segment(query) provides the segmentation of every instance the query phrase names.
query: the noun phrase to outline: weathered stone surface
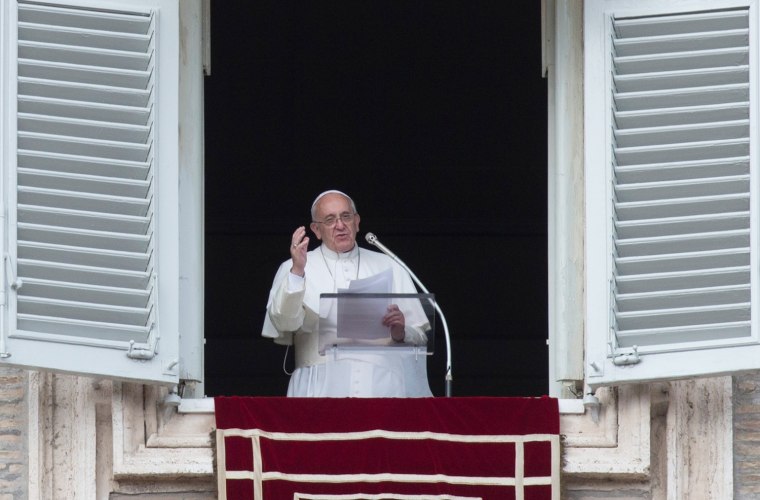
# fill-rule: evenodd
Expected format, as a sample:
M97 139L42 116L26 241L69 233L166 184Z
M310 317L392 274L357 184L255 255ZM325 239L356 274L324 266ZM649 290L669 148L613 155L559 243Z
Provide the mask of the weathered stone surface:
M4 367L0 369L0 500L19 500L28 498L27 490L28 458L27 430L26 371Z

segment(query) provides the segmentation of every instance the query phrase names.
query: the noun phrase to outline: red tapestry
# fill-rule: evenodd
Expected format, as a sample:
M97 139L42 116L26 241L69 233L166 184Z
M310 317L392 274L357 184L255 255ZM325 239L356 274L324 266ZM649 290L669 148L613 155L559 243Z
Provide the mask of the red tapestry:
M560 451L558 402L552 398L508 398L326 399L217 397L215 401L217 432L217 468L220 499L293 500L401 500L414 499L459 500L472 499L559 500Z

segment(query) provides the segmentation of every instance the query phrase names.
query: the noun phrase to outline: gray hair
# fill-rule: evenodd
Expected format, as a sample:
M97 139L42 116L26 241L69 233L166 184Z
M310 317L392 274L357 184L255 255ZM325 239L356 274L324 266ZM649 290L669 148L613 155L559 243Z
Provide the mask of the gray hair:
M312 221L316 220L316 211L318 202L325 196L329 194L338 194L343 196L349 200L352 212L357 213L356 206L352 198L343 192L336 190L328 190L319 194L315 199L311 206L311 217Z

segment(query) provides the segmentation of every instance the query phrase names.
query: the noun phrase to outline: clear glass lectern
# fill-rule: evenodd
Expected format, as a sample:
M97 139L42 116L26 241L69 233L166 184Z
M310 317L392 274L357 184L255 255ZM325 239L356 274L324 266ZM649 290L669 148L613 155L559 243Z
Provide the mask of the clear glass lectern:
M435 340L435 299L433 294L367 293L328 293L320 295L319 352L323 355L328 349L341 348L362 348L366 349L389 348L413 348L418 355L433 355ZM397 305L405 317L406 342L395 342L390 335L390 329L382 325L382 319L391 303Z
M433 294L365 293L340 292L320 295L319 341L318 346L319 353L324 356L329 368L333 363L336 368L347 361L354 363L363 363L374 371L376 379L381 372L388 383L403 386L402 394L408 397L418 397L431 396L427 376L427 356L434 354L435 338L435 299ZM391 304L397 305L405 317L405 340L397 343L391 336L390 329L381 323Z

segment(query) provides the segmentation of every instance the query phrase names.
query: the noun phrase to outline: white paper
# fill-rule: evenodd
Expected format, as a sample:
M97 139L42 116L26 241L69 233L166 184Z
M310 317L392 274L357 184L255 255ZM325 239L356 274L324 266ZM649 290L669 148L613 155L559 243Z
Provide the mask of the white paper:
M391 298L367 298L351 297L351 298L338 298L337 322L338 328L337 334L338 338L366 339L387 339L390 335L389 328L382 324L382 318L386 315ZM370 277L351 281L348 288L338 289L338 293L390 294L392 289L392 270L389 269Z

